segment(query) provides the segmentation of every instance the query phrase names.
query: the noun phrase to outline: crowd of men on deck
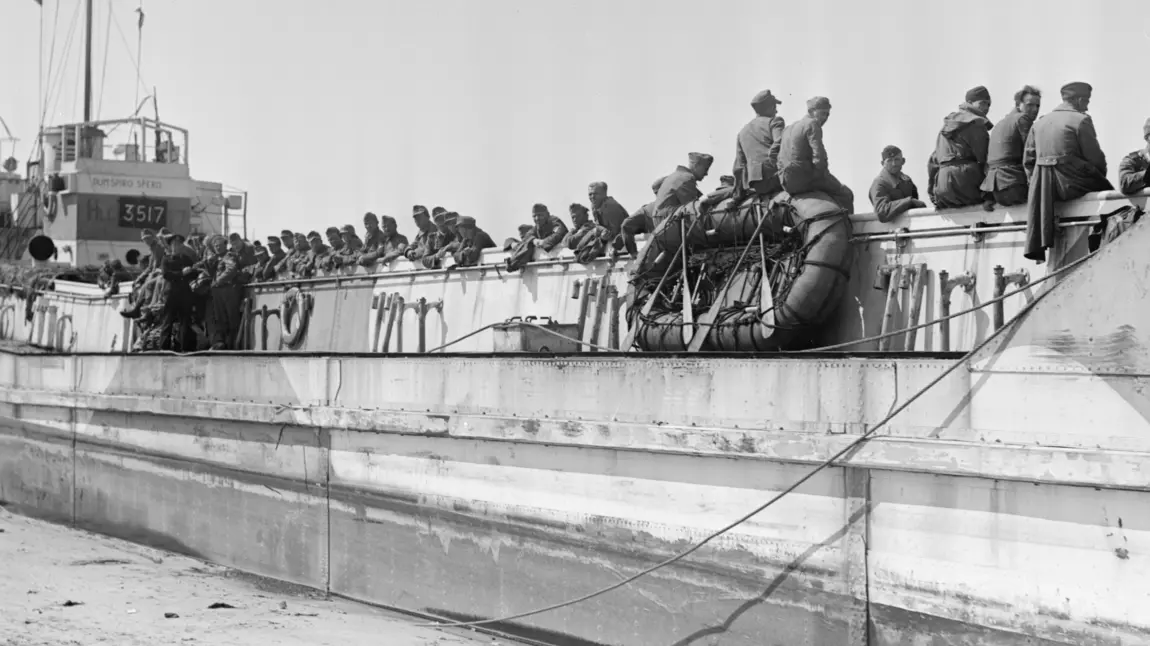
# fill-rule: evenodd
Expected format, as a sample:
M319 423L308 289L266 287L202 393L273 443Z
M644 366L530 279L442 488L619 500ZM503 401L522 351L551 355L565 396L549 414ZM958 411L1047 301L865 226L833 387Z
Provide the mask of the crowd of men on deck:
M142 333L136 349L233 349L239 328L243 286L253 283L307 279L352 266L376 267L404 257L420 269L477 266L484 251L498 246L473 218L443 209L416 205L411 213L418 233L410 240L400 232L395 218L366 213L362 238L353 225L327 228L324 235L286 230L262 243L238 236L185 236L164 230L141 233L151 254L139 260L141 267L125 316L138 319ZM982 85L967 91L962 104L944 119L928 164L927 197L937 209L1028 205L1026 257L1042 263L1055 238L1054 203L1076 199L1088 193L1114 189L1107 179L1107 162L1088 112L1092 91L1090 84L1075 81L1061 87L1061 105L1039 118L1042 93L1028 84L1014 94L1012 111L995 125L987 117L991 104L990 92ZM756 116L738 132L733 175L722 177L718 189L703 195L697 184L708 175L714 157L703 153L689 153L687 163L651 184L654 199L631 214L610 195L604 181L589 184L589 206L570 204L570 227L541 203L532 206L532 223L519 226L519 235L504 242L507 270L516 271L534 258L536 252L570 248L581 263L609 253L637 255L635 235L653 232L658 224L680 207L694 202L701 213L728 199L769 198L784 191L791 195L821 191L848 213L854 213L854 193L831 174L822 135L832 109L829 99L817 96L806 102L806 115L788 126L776 111L782 102L766 89L750 101ZM911 209L926 207L913 181L901 171L906 161L899 146L887 145L881 152L882 169L870 187L869 198L879 221L888 222ZM1150 118L1141 132L1148 146L1126 155L1119 166L1120 191L1132 195L1150 186Z

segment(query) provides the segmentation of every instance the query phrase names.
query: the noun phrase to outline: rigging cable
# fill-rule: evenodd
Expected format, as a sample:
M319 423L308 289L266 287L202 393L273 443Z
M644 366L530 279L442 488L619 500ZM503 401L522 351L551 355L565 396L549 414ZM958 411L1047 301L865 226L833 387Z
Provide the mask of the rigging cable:
M113 25L116 29L121 39L135 68L137 75L137 84L144 85L146 90L146 84L143 78L140 63L133 52L125 33L118 19L113 12Z
M100 95L97 107L97 122L102 114L102 104L105 93L106 75L108 56L110 48L110 34L111 30L113 9L110 3L108 9L108 16L104 39L104 55L101 73L100 90Z
M64 81L68 67L68 62L67 58L76 34L81 5L78 3L61 53L61 65L56 71L55 80L49 83L48 99L51 103L51 107L45 111L45 121L48 113L55 113L57 107L65 85Z
M749 520L791 493L814 476L871 439L877 431L957 369L965 364L1005 331L1011 328L1053 290L1046 290L1029 302L1005 324L993 332L944 371L895 408L865 432L782 491L757 508L709 535L689 548L656 564L606 587L579 597L533 610L497 618L473 621L415 624L424 627L462 627L501 623L536 615L578 604L623 587L642 577L679 561L698 550L713 540Z
M39 128L40 132L42 133L46 117L48 100L43 87L45 80L51 76L54 64L55 54L56 39L58 31L58 23L60 2L56 2L55 6L52 31L52 38L47 72L47 76L42 76L40 89L41 95L40 119ZM41 42L43 38L43 22L41 19ZM42 60L42 41L41 43L41 62ZM41 2L41 13L43 7Z
M135 94L137 105L139 102L139 95L142 84L142 30L144 23L145 15L143 11L143 0L139 0L138 8L134 11L138 14L138 35L137 42L136 65L137 76Z

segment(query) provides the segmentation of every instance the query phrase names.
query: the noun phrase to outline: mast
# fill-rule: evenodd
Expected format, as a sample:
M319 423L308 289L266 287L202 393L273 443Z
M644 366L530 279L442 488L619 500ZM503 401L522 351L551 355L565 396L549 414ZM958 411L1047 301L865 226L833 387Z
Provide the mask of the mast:
M84 105L84 122L88 123L91 119L92 87L92 39L93 17L93 0L85 0L86 10L85 49L85 55L84 62L85 66Z

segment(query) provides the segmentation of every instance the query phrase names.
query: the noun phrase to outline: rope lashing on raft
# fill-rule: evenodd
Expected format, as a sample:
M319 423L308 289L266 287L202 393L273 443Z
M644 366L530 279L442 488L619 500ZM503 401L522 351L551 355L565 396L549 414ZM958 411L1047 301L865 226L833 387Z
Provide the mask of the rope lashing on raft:
M290 349L295 349L301 344L306 332L314 304L314 298L311 294L303 292L297 287L293 287L284 294L279 310L281 329L281 345ZM293 318L298 319L293 328L292 324Z
M779 351L781 342L770 333L775 330L798 331L815 327L838 306L834 293L849 281L849 256L835 263L811 255L827 236L849 226L848 214L839 207L804 218L804 208L786 200L769 204L745 203L732 212L744 214L712 225L735 226L738 233L733 237L730 230L721 236L723 247L710 248L703 242L679 280L668 282L673 293L669 296L658 287L651 289L652 280L641 277L634 279L626 316L628 322L638 332L631 335L644 351L695 351L702 342L710 350ZM679 309L674 296L690 282L695 284L692 314L697 309L710 310L712 319L701 325L694 325ZM806 295L791 303L792 289L801 282L806 290L811 288L810 278L802 282L805 267L826 269L835 274L813 288L824 296L812 303ZM696 341L688 348L681 347L679 329L693 328ZM772 298L754 308L757 301L759 286L772 293ZM755 233L740 247L739 240L756 220ZM830 220L830 224L810 236L810 227ZM742 283L731 299L727 297L730 286ZM739 252L739 261L731 264L727 255ZM715 312L715 301L724 300L728 304ZM759 218L744 217L754 209L758 209ZM757 247L761 253L748 256L748 252ZM744 270L744 262L749 263L750 271Z
M1007 330L1012 328L1053 290L1048 290L1041 293L1024 306L1001 327L994 331L940 374L891 411L868 430L818 465L789 486L750 512L707 536L687 549L615 583L579 597L533 610L501 617L475 621L431 622L416 625L426 627L463 627L502 623L537 615L575 605L624 587L651 573L680 561L717 538L746 522L793 492L820 472L831 466L875 437L877 431L971 359ZM1052 277L1078 265L1084 258L1047 276Z

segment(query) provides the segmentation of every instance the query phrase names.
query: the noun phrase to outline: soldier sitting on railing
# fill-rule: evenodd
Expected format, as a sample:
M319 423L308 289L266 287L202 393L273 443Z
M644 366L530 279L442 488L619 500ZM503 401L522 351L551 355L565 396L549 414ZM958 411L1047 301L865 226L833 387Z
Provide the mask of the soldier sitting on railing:
M264 266L263 270L258 277L261 282L266 281L273 281L277 279L277 269L280 265L286 256L281 238L276 236L268 236L266 245L269 257Z
M265 246L255 248L256 264L243 268L242 271L247 274L247 278L246 283L259 283L264 281L266 274L271 263L271 256Z
M782 188L792 196L818 191L824 192L842 208L850 213L854 213L854 195L850 188L842 184L829 170L829 161L823 141L823 127L828 121L832 107L828 97L816 96L806 101L807 115L785 127L782 134L778 158L778 175Z
M280 240L285 254L274 267L275 275L278 280L283 280L291 277L294 264L298 256L295 235L292 231L286 229L281 231Z
M451 230L454 226L455 216L436 206L434 217L433 231L427 232L423 230L422 218L416 213L417 223L421 228L421 234L417 238L417 242L422 237L422 244L418 244L408 250L407 257L416 264L417 268L436 269L440 267L442 258L441 251L453 242L455 237Z
M510 252L517 246L522 244L523 240L531 236L533 229L533 225L525 224L521 224L518 228L518 237L509 237L505 239L503 247L503 252Z
M610 230L591 221L589 211L586 206L578 203L572 203L568 209L574 226L565 237L565 244L574 254L577 261L581 263L587 263L605 254L607 247L611 240Z
M1023 164L1030 179L1028 203L1028 225L1024 257L1040 263L1046 260L1046 249L1053 247L1057 236L1055 202L1075 200L1089 193L1114 189L1107 177L1106 157L1099 144L1093 122L1087 112L1092 94L1092 86L1082 82L1071 82L1061 88L1062 103L1049 113L1037 120L1029 132L1024 151Z
M982 192L992 195L995 203L1004 207L1025 204L1028 198L1028 178L1023 165L1023 156L1026 138L1040 110L1041 92L1036 88L1026 85L1014 95L1015 108L994 126L989 135L986 176L981 187Z
M360 257L358 263L364 266L370 266L377 263L387 267L394 260L404 256L409 250L408 238L399 232L396 220L390 216L384 215L377 224L374 220L374 214L367 214L373 218L371 224L365 215L365 223L368 227L368 240L374 240L373 246L365 246L364 252Z
M534 224L534 245L546 252L550 252L560 246L567 235L568 229L561 219L552 215L544 204L537 203L532 206L532 216Z
M341 264L343 254L345 246L338 227L330 226L325 230L325 236L327 240L327 251L319 262L319 269L326 271L332 271L337 269Z
M380 227L380 219L372 212L366 212L363 218L363 222L365 229L365 235L363 239L363 248L362 253L370 253L376 251L381 245L384 238L383 232Z
M337 266L353 266L359 259L363 252L363 243L358 236L353 225L347 223L339 231L340 239L343 244L342 249L338 252Z
M429 213L423 205L414 205L412 217L419 231L405 252L406 259L418 263L427 253L434 253L434 236L438 233Z
M437 269L441 267L443 259L452 255L459 247L459 241L456 226L458 214L454 212L445 210L441 207L435 207L432 212L432 218L437 230L431 237L434 252L424 256L421 261L424 268L429 269Z
M311 246L307 235L300 233L294 233L294 254L289 257L288 273L291 278L299 278L306 277L307 265L311 250Z
M588 188L588 195L591 206L592 220L609 231L609 239L617 244L617 248L622 248L623 241L620 237L622 226L628 215L627 211L615 198L608 195L608 186L605 182L597 181L591 183Z
M882 170L872 183L869 193L869 198L878 220L884 223L891 221L909 210L927 206L919 198L918 189L910 178L901 171L906 161L901 150L898 146L888 145L882 150L881 157Z
M992 123L985 117L991 105L991 95L984 86L978 86L966 92L964 101L957 110L947 115L937 136L935 149L929 158L927 190L930 199L938 209L960 208L982 204L986 210L993 210L994 199L990 193L985 193L981 187L986 177L987 159Z
M737 191L733 176L725 175L720 177L720 185L713 191L706 195L706 201L710 204L716 205L737 195Z
M456 266L465 267L478 265L484 250L496 247L495 241L485 231L477 227L475 218L467 216L460 216L457 221L457 230L459 237L459 247L453 255Z
M309 246L309 250L299 264L296 273L297 277L304 278L311 278L318 275L330 253L330 249L324 244L320 234L316 231L311 231L306 235L306 240Z
M704 153L692 152L688 154L688 165L679 166L671 173L664 177L660 187L657 192L652 212L653 219L656 226L664 219L670 216L679 208L703 197L697 183L706 177L713 162L713 156ZM704 210L709 204L700 202L700 209Z

